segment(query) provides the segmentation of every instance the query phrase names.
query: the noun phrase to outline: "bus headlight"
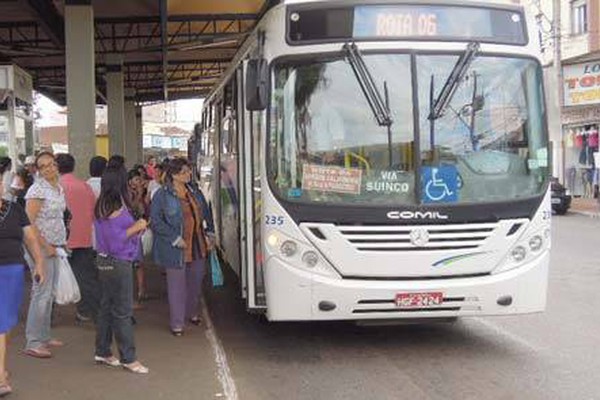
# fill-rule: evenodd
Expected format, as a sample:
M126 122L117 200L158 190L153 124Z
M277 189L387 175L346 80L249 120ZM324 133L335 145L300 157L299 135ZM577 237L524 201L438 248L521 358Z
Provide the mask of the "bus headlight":
M295 241L287 240L282 243L282 244L280 248L280 251L282 255L289 258L289 257L293 257L297 252L298 248L298 246Z
M539 235L534 235L529 241L529 248L534 252L538 251L542 248L543 244L543 240L541 236Z
M306 251L302 256L302 260L305 264L307 266L311 268L314 268L317 264L319 260L319 258L316 252L312 251Z
M275 234L273 233L268 236L267 241L268 244L273 247L276 247L279 242L279 237Z
M516 262L519 263L523 261L526 257L527 253L527 250L522 246L517 246L512 250L511 255L512 259Z

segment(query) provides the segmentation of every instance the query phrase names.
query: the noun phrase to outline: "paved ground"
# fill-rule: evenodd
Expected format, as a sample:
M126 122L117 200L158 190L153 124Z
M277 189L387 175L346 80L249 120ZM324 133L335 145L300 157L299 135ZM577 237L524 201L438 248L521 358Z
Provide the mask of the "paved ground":
M227 376L232 377L239 399L444 399L566 399L571 400L600 399L600 385L597 378L600 367L600 349L598 345L600 296L596 294L600 284L600 220L572 214L554 219L554 243L548 309L544 314L516 317L465 319L453 324L365 328L343 323L311 324L268 324L245 312L235 297L233 287L209 292L207 301L216 330L225 351L230 369L219 377L215 356L204 330L196 328L181 340L171 337L165 329L166 307L158 301L151 304L151 309L138 314L137 338L141 356L153 370L149 377L140 377L95 366L90 363L93 335L91 329L72 326L67 310L61 310L55 331L70 344L59 352L56 359L48 361L31 360L15 353L21 340L15 340L10 360L19 394L13 398L54 400L63 399L209 399L222 397L221 383Z
M221 296L211 295L209 300L219 334L226 350L239 393L243 399L495 399L600 399L600 385L597 380L597 372L600 368L600 350L597 344L600 331L600 297L596 294L600 284L600 224L598 220L575 215L554 218L554 244L548 310L545 314L505 318L465 319L455 324L367 328L360 328L346 324L260 324Z
M55 358L48 360L39 360L24 356L18 352L23 346L23 327L14 332L9 361L9 366L16 392L10 399L34 400L119 400L123 399L140 400L166 399L175 400L217 399L222 390L216 377L215 357L207 339L204 328L193 326L182 339L173 337L168 330L168 311L165 298L149 301L146 310L136 312L137 325L135 335L138 354L141 360L151 368L151 374L144 376L135 375L118 369L95 365L92 361L94 353L94 328L89 324L78 326L74 324L72 307L57 307L53 335L65 341L68 345L55 351ZM154 270L152 291L163 296L162 276Z
M589 198L572 198L571 211L575 213L580 213L586 215L590 215L597 216L600 212L600 205L597 199Z

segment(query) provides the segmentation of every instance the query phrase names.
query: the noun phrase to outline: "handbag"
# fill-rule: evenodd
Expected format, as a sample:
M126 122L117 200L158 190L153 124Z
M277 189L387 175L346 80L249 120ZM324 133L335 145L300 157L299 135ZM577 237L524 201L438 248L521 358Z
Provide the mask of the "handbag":
M209 256L209 260L211 268L211 273L212 283L213 287L219 287L224 285L224 279L222 271L219 260L216 254L216 251L211 251Z
M60 305L65 305L77 303L81 300L81 296L79 287L68 260L66 252L62 249L57 249L57 277L54 289L55 302Z

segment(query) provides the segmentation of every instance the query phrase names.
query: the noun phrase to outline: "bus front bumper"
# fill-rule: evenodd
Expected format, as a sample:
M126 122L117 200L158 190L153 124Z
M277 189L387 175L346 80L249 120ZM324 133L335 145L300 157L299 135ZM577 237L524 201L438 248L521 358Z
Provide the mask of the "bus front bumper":
M450 318L467 316L506 315L532 313L545 311L549 264L549 250L529 263L506 272L478 277L405 281L337 279L321 276L292 266L277 258L268 259L266 275L267 318L272 321L392 319ZM396 305L396 298L399 294L420 293L440 293L444 294L442 304L423 307L403 308Z

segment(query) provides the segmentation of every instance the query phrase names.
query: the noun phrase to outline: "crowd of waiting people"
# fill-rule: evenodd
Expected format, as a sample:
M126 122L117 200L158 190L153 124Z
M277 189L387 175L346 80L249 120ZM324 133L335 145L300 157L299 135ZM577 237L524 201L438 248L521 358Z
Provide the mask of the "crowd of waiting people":
M75 158L69 154L42 152L34 156L26 157L16 171L8 157L0 158L0 324L0 398L12 392L6 362L8 334L17 324L26 281L26 271L31 275L31 293L26 322L24 355L38 358L49 358L65 343L51 334L51 320L59 268L58 263L67 258L79 287L81 299L76 305L74 318L81 323L94 323L96 328L94 362L140 374L147 374L150 370L139 361L135 348L133 311L148 299L142 241L151 239L151 253L154 263L163 268L166 276L170 318L170 332L175 336L182 336L187 323L200 325L199 301L206 260L214 245L212 218L205 198L192 180L192 169L185 158L166 159L160 164L151 156L146 165L137 165L127 171L124 157L115 155L108 159L98 156L89 161L89 178L86 182L75 176ZM113 340L118 351L117 356L112 353Z

